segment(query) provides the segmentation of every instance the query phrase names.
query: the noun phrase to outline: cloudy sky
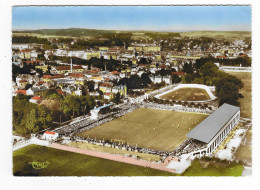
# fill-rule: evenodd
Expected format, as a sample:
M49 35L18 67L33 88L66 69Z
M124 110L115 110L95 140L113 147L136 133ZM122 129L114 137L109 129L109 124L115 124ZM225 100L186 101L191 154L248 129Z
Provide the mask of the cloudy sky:
M77 28L126 30L143 30L166 31L212 30L221 31L251 31L251 6L87 6L63 7L59 7L13 7L12 12L12 24L13 30L20 29L43 29L66 28Z

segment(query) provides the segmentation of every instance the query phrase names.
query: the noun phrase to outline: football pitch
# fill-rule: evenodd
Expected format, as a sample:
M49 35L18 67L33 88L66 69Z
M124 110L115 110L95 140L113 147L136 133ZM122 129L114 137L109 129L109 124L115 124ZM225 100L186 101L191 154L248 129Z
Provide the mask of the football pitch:
M78 136L83 137L87 137L95 139L108 140L114 142L122 143L126 143L130 145L158 150L167 151L172 151L176 149L183 141L187 139L186 134L209 115L204 114L200 114L183 112L179 112L164 110L151 109L145 108L140 108L121 117L108 122L89 130L83 132L78 134Z
M208 94L205 89L195 88L181 88L176 90L175 90L166 94L161 96L160 98L171 100L184 101L201 101L210 100L210 96Z

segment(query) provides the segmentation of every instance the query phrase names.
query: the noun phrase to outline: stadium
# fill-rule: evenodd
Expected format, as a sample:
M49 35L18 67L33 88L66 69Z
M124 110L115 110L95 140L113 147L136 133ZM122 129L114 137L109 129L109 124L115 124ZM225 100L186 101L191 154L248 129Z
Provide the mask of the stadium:
M212 154L223 141L232 129L238 124L240 116L240 108L228 104L224 104L211 114L186 112L182 111L177 111L168 107L163 109L161 107L156 109L150 106L138 106L133 109L126 111L118 117L106 121L90 129L77 131L75 134L75 139L84 139L99 143L100 145L104 145L119 149L159 155L164 157L171 156L178 158L184 154L197 157L207 156L211 156Z

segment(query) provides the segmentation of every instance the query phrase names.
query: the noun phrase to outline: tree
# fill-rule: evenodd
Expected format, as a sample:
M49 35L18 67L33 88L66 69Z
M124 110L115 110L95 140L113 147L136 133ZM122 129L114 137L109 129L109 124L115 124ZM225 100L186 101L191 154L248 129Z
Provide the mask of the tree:
M219 99L219 104L220 106L225 103L231 104L232 105L239 106L238 97L239 99L239 90L238 86L234 84L229 82L225 82L221 87L221 88L217 94L220 100Z
M32 84L26 84L25 89L26 90L27 90L33 86Z
M195 78L193 81L193 83L198 84L204 84L204 80L201 76L200 78Z
M38 109L38 121L40 122L41 128L45 129L51 126L52 120L52 118L50 112L43 106L39 106Z
M93 92L95 89L94 88L95 86L95 82L93 81L84 81L84 83L87 87L89 91L89 92Z
M91 109L93 109L95 105L95 101L91 96L87 95L88 96L82 96L80 97L81 109L83 111L84 115L87 113L89 113Z
M146 86L147 85L151 83L152 82L147 73L143 73L141 76L142 84Z
M191 83L193 80L193 75L191 74L187 74L182 78L182 82L185 83Z
M201 75L201 76L206 77L206 76L213 77L216 73L218 70L218 68L214 63L208 62L206 63L202 66L200 67L199 71Z
M193 70L192 63L189 63L185 62L183 68L183 72L191 74L193 74Z
M30 132L37 132L35 131L39 130L39 126L37 124L37 120L36 115L37 117L36 112L36 108L35 110L34 108L30 110L29 113L26 114L25 121L24 120L27 130Z
M60 100L61 99L61 95L57 93L58 92L54 89L49 89L44 93L43 97L46 99L55 100L55 99Z
M117 93L116 94L112 101L117 104L120 103L120 97L121 97L119 92Z
M70 116L71 116L72 113L72 118L74 118L76 112L79 116L80 104L80 100L78 96L73 95L70 95L66 96L62 102L62 108L65 115Z
M172 78L172 83L177 83L181 82L181 78L177 75L173 75Z

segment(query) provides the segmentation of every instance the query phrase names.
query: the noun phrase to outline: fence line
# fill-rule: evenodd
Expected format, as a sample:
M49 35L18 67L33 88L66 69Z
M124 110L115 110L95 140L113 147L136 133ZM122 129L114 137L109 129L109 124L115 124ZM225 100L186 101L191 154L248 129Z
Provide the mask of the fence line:
M20 141L13 145L13 151L15 151L29 145L34 144L44 146L49 146L50 142L49 141L41 140L35 137L33 137L33 138L25 140Z

